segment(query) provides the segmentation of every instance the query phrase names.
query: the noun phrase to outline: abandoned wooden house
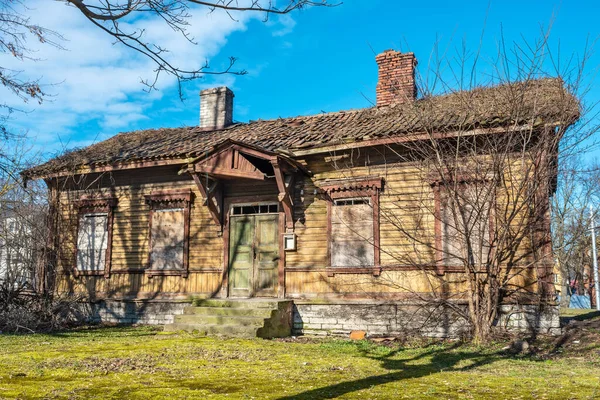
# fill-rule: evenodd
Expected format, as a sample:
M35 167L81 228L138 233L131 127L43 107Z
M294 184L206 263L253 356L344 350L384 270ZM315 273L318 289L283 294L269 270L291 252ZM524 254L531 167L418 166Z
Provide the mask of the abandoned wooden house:
M414 54L389 50L376 57L379 70L376 105L370 108L238 124L233 118L233 92L225 86L200 92L200 126L125 132L91 146L65 154L24 172L24 179L44 179L49 187L52 237L42 290L85 295L90 319L129 323L165 324L171 328L270 336L307 332L346 332L359 329L372 333L391 333L414 329L433 335L454 335L467 324L443 306L442 318L432 318L423 300L442 291L449 297L461 291L460 278L466 271L443 252L451 243L443 213L444 203L435 179L416 167L418 157L406 155L437 132L450 139L458 135L504 135L523 128L570 125L577 116L577 105L571 106L569 122L556 105L569 95L559 79L533 80L520 92L525 114L515 120L501 98L514 87L503 85L417 99ZM543 316L536 311L536 328L548 330L558 327L557 315L552 310L552 264L539 259L511 279L519 289L542 294L541 301L550 306ZM418 196L431 206L432 216L422 218L418 229L430 238L429 246L412 243L398 232L398 221L409 220L420 210L400 207ZM507 300L503 303L517 323L528 312L527 303ZM405 261L407 253L418 254L419 263ZM546 164L550 182L555 174ZM468 97L468 107L456 106Z

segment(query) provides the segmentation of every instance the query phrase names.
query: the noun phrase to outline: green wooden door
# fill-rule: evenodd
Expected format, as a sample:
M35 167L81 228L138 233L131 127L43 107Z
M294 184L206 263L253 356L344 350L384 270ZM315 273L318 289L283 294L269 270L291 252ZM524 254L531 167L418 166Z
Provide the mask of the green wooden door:
M278 237L278 215L252 215L230 216L230 225L229 256L230 261L229 272L229 296L234 297L276 296L278 287L279 244Z

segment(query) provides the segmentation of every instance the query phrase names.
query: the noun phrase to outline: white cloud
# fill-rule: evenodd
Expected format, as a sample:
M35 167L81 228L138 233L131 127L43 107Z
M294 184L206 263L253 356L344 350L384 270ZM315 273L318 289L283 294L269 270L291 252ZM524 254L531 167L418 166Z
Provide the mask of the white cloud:
M159 83L161 90L145 93L141 80L153 78L154 66L150 60L120 45L113 45L113 39L90 23L75 9L60 2L43 0L27 1L28 14L33 22L60 33L66 40L61 43L65 51L32 41L27 45L34 48L36 61L19 61L7 54L0 54L0 66L23 71L23 78L40 78L43 83L56 85L44 86L45 91L53 95L41 105L31 104L23 105L22 101L0 87L0 99L10 105L31 110L29 114L17 114L11 123L18 129L28 130L41 147L57 148L59 139L71 145L84 145L97 138L81 137L79 127L88 123L113 132L116 128L130 129L133 123L147 119L147 110L154 104L162 99L164 91L173 88L176 82L172 77L163 76ZM216 11L209 14L205 8L189 10L191 15L189 32L197 45L187 42L179 33L175 32L159 18L136 19L134 26L122 24L124 28L144 28L146 32L145 40L159 44L170 51L166 55L171 63L180 67L193 69L203 65L205 61L217 55L231 33L245 30L249 19L261 16L248 13L238 14L235 21L225 13ZM230 85L234 83L234 77L224 77L222 81ZM103 139L108 135L101 130L96 137Z
M271 34L276 37L284 36L292 32L296 24L296 22L290 14L284 14L280 15L275 19L274 24L277 28Z

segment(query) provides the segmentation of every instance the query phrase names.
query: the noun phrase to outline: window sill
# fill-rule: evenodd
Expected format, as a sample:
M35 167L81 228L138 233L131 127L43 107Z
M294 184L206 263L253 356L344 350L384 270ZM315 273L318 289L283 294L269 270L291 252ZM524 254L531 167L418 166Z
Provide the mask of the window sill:
M338 274L370 274L374 276L380 276L382 269L380 266L375 267L373 266L367 266L363 267L330 267L326 268L326 272L328 277L332 277Z
M154 277L155 276L180 276L184 278L188 278L188 271L186 270L157 270L147 269L146 271L145 269L145 274L150 278Z
M81 276L104 276L106 271L102 270L79 270L75 269L74 274L74 276L78 277Z

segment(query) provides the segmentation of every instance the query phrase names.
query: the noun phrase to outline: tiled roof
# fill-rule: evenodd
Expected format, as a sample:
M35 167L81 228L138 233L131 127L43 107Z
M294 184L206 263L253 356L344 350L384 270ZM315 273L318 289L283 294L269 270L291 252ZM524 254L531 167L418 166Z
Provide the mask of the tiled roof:
M65 154L24 172L24 177L34 177L89 166L107 165L125 162L195 157L205 153L224 140L229 139L258 146L270 151L307 149L336 144L362 141L428 131L450 131L528 123L571 123L579 116L579 103L564 87L560 79L541 79L498 86L477 89L421 99L411 103L379 108L376 107L308 116L252 121L248 123L237 123L220 130L207 130L197 127L153 129L121 133L104 141Z

